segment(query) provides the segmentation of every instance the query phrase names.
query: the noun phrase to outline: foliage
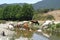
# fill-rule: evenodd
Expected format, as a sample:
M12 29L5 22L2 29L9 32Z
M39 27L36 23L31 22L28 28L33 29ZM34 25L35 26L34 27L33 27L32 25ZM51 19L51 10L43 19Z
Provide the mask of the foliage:
M49 24L47 29L49 29L49 31L60 32L59 29L60 31L60 23L56 24Z
M32 6L32 5L25 4L24 6L23 4L22 13L22 17L24 17L23 20L27 19L25 20L31 20L33 16L33 12L34 10Z
M38 9L37 11L40 13L46 13L50 10L48 9Z
M17 5L9 5L3 8L0 8L0 19L9 20L31 20L33 16L34 9L33 9L32 5L28 4L24 4L23 6Z
M3 8L0 8L0 19L3 19Z
M58 23L57 25L56 23L56 28L60 28L60 23Z
M33 19L36 20L55 20L54 16L50 15L46 15L40 14L34 14Z
M55 18L51 15L44 16L43 13L46 13L50 11L51 11L55 10L51 8L52 9L44 9L34 10L31 4L26 4L25 2L25 4L21 6L17 4L15 5L8 5L4 7L0 8L0 20L23 20L21 21L26 20L33 20L31 19L36 20L46 20L48 19L51 20Z
M47 12L55 10L56 9L51 8L49 9L45 8L47 9L41 8L36 11L41 14L43 13L47 13Z
M47 14L46 19L51 20L55 19L54 18L52 15L48 15Z

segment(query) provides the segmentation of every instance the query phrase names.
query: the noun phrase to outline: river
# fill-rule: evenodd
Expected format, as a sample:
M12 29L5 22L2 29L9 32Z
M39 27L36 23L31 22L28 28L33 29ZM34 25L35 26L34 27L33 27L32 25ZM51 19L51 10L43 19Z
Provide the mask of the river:
M43 35L41 34L43 33L38 32L36 32L32 31L34 32L26 31L18 31L17 35L15 35L16 40L60 40L60 34L56 33L50 33L52 34L49 38Z
M10 40L60 40L60 33L50 32L45 33L48 34L48 33L52 35L49 37L47 37L41 34L43 33L39 32L33 31L21 30L18 29L14 31L16 32L12 37L11 34L9 38L9 35L7 36L2 37L4 36L1 37L0 35L0 40L3 40L1 39L6 40L4 39ZM1 26L0 24L1 28L2 27L6 25ZM1 31L1 30L0 29L0 31ZM7 39L7 38L8 38L9 39Z

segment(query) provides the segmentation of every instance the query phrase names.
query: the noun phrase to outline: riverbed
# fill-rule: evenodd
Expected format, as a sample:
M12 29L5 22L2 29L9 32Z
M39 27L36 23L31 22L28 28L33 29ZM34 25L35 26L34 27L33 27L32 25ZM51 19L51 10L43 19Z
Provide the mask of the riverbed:
M60 33L54 33L54 32L47 32L46 33L44 32L44 34L48 35L49 37L46 37L45 35L43 35L43 33L40 32L38 32L34 30L34 31L28 31L28 30L19 30L19 29L16 29L16 30L10 32L10 30L8 30L8 32L11 35L3 36L0 34L0 40L60 40ZM0 31L2 30L1 28L3 28L4 30L7 30L7 29L3 28L3 26L5 26L5 24L3 25L3 24L0 24L0 29L1 29ZM40 25L38 26L38 25L34 25L36 27L36 26L39 27ZM13 34L11 34L13 32ZM51 34L51 35L50 34ZM50 35L50 36L49 36Z

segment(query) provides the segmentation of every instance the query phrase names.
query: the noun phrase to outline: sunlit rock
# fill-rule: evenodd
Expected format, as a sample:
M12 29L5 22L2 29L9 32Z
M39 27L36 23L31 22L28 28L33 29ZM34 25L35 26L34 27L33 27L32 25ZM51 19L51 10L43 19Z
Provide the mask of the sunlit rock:
M44 36L48 38L50 37L50 35L43 33Z
M36 31L38 32L42 32L42 30L40 29L38 30Z

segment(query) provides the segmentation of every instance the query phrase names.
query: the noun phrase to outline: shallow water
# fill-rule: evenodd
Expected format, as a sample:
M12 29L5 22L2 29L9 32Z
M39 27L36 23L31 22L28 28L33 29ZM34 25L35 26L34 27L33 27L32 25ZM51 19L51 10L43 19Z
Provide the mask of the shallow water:
M51 38L50 36L50 40L60 40L60 33L57 33L53 32Z
M47 34L51 34L51 35L48 39L46 36L42 35L42 33L34 31L22 30L17 29L15 30L16 34L14 35L12 36L14 37L10 36L11 37L7 36L3 37L4 36L0 36L0 40L60 40L60 33L56 33L52 32L54 33L50 32L45 33ZM37 26L36 24L35 27ZM1 26L1 25L0 24L0 26ZM38 27L39 27L39 26L38 25Z
M33 32L35 31L29 32L31 31L24 31L21 30L17 31L16 35L12 36L14 37L10 36L11 37L7 36L2 37L4 36L0 36L0 40L60 40L60 34L56 33L52 33L52 35L48 38L45 36L41 34L43 33L37 32Z
M27 31L22 31L18 32L16 36L16 40L50 40L48 38L39 33Z
M51 34L51 36L49 38L43 35L42 34L42 33L34 31L30 31L32 32L25 30L18 30L16 35L15 36L15 40L60 40L60 33L56 33L52 32L54 33L48 32L45 34Z

